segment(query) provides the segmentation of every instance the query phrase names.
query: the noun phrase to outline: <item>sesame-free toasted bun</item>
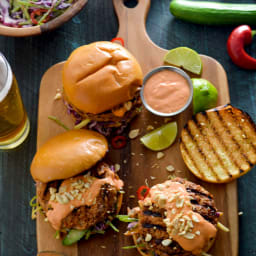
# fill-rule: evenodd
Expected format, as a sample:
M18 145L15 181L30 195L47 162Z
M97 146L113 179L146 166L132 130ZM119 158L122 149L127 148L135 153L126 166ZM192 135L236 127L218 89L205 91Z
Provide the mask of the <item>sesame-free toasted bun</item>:
M123 47L118 44L109 42L101 41L82 46L74 50L66 62L65 62L62 74L62 79L65 97L70 104L82 112L96 114L109 110L118 105L132 99L142 84L143 74L140 66L136 59Z
M90 168L105 156L108 149L107 141L104 136L96 132L82 129L80 130L71 130L60 134L47 141L37 152L31 164L31 174L34 180L46 183L55 180L66 179L74 176Z
M199 178L205 181L215 183L224 183L229 182L243 175L252 169L252 168L256 163L256 126L248 114L230 105L225 105L196 114L193 119L189 120L187 124L183 129L181 133L180 148L183 159L190 171Z

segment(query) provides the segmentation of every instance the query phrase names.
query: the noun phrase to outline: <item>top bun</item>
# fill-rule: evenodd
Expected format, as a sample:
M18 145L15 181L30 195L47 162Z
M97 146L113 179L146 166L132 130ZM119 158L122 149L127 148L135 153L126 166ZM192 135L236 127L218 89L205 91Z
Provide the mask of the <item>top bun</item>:
M143 76L141 68L136 59L123 47L116 43L106 42L97 42L77 48L70 56L64 65L62 76L63 86L66 99L71 105L82 112L87 113L98 114L111 109L116 106L132 99L142 84Z
M107 141L104 136L96 132L82 129L84 130L71 130L58 135L47 141L37 152L31 164L31 174L34 180L38 180L45 183L55 180L66 179L74 176L90 168L105 156L108 149Z

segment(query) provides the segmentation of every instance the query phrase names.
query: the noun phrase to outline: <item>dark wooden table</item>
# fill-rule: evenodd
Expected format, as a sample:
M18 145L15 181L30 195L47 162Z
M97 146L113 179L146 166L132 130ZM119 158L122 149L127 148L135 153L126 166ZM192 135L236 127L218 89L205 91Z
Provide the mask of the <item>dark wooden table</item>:
M36 256L36 232L35 221L31 220L31 210L28 203L35 193L35 187L29 171L30 166L36 147L37 121L37 109L40 80L44 72L53 64L65 60L74 49L81 45L96 41L112 39L117 33L118 25L111 0L90 0L84 10L71 21L55 31L38 37L16 38L0 37L0 50L7 57L18 80L23 99L31 124L31 129L29 137L21 147L12 152L0 152L0 256ZM228 76L232 104L248 112L256 122L256 72L242 70L234 65L228 57L226 49L226 42L229 34L234 27L212 27L195 25L175 20L169 12L169 0L152 0L152 3L147 23L148 34L155 43L164 48L169 49L180 46L187 46L196 50L197 52L211 56L218 60L224 67ZM239 233L240 239L240 256L251 256L256 254L256 174L254 170L238 180L239 206L239 211L243 211L243 215L239 217L240 221L240 229ZM246 49L256 58L256 39L254 44ZM242 0L232 2L251 2Z

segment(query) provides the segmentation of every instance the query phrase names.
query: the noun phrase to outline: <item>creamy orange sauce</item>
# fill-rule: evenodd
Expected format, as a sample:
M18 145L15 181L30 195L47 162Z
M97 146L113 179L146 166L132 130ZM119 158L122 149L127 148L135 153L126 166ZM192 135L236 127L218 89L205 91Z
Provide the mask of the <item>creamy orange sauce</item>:
M144 89L143 95L147 104L152 108L157 111L163 113L171 113L175 112L184 107L188 100L191 92L190 91L189 85L186 79L181 75L175 72L170 70L164 69L152 75L146 82Z
M191 251L194 255L200 255L204 250L211 238L215 238L217 230L215 226L209 222L204 219L201 215L192 211L192 206L190 202L190 198L188 193L184 185L177 182L167 181L165 183L156 185L152 187L149 194L145 200L140 202L140 204L149 204L153 203L158 205L161 209L162 208L166 209L164 222L167 227L167 231L169 234L169 238L178 242L183 249L187 251Z
M100 192L102 185L106 184L106 183L111 185L115 187L119 190L123 187L123 181L117 178L117 177L113 171L109 170L106 173L106 177L101 179L96 178L88 175L81 176L77 176L77 177L64 180L59 188L59 191L64 190L63 194L67 193L71 194L74 198L65 203L60 203L55 200L49 201L49 205L54 209L48 210L46 214L48 220L52 225L54 229L59 230L61 229L62 220L68 216L72 212L74 208L77 208L83 206L90 206L96 203L96 199ZM80 194L78 197L71 193L73 192L82 181L84 185Z

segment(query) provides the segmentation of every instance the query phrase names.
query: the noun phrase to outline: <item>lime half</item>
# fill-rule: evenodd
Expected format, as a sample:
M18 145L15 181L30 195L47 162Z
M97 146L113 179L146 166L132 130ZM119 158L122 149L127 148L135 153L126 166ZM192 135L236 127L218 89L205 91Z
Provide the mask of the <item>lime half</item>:
M179 47L171 50L166 54L163 61L171 65L175 65L175 66L184 68L186 70L198 75L200 75L202 71L202 62L199 54L195 51L187 47Z
M162 150L167 148L174 142L177 135L177 124L176 122L172 122L167 124L166 124L156 129L140 138L140 140L143 144L143 145L152 150L157 151Z
M190 80L192 80L193 88L193 113L195 114L199 112L204 111L208 109L216 107L217 105L218 96L218 92L216 88L212 83L205 79L199 78L194 78Z

